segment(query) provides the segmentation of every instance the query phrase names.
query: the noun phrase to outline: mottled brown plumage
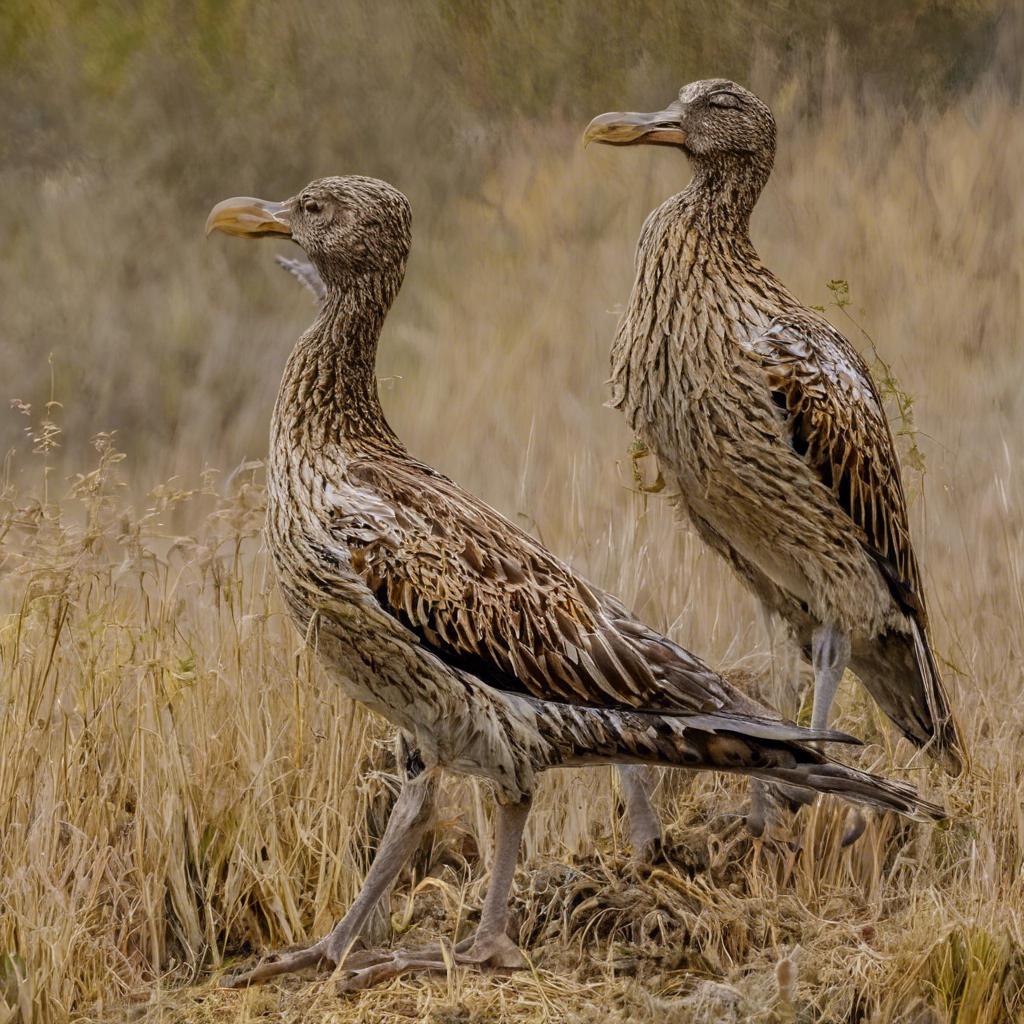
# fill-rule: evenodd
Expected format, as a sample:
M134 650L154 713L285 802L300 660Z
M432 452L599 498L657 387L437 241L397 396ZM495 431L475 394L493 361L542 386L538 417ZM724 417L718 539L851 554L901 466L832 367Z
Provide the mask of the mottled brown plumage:
M651 802L651 793L656 781L651 768L637 765L620 765L618 769L621 795L624 803L634 861L639 868L647 867L658 854L662 839L662 830L658 816ZM308 261L276 255L275 262L307 288L321 306L326 299L327 289L315 266ZM747 820L752 831L760 835L764 823L755 811ZM793 798L799 802L808 799L803 794L792 794ZM401 608L402 601L396 603Z
M409 855L429 816L435 777L442 768L491 781L499 804L494 868L479 930L457 953L466 962L508 967L523 961L505 932L508 888L537 772L562 765L645 763L730 771L825 792L928 820L942 810L918 799L911 787L873 777L832 761L805 743L814 738L845 739L840 734L806 731L761 708L688 652L646 626L494 510L409 455L383 417L373 369L381 326L402 281L410 242L410 214L406 198L384 182L351 176L315 181L285 205L233 199L214 207L209 226L241 235L290 234L306 251L327 287L325 304L288 359L273 417L268 475L267 535L284 595L299 627L344 691L388 719L404 734L408 780L363 891L334 932L307 950L257 968L234 983L244 984L307 965L342 962L375 903ZM434 950L413 953L357 955L358 970L346 984L357 987L402 970L442 966L444 957Z
M775 123L765 103L732 82L716 79L687 85L671 108L654 115L605 114L591 122L586 138L618 145L652 142L683 149L693 165L693 179L684 191L668 199L649 216L640 234L635 283L612 349L612 403L656 454L680 508L702 538L729 562L767 607L787 620L816 668L815 727L825 727L829 704L847 661L905 736L958 764L962 746L930 644L925 599L912 545L897 453L877 389L857 350L820 314L803 306L760 261L749 237L749 217L771 170L775 147Z

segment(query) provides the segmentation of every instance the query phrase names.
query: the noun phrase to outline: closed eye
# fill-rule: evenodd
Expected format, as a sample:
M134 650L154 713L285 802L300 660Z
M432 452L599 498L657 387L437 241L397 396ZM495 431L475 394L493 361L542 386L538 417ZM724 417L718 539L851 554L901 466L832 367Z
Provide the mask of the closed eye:
M712 93L708 98L709 104L722 108L737 109L741 106L740 101L735 94L727 92Z

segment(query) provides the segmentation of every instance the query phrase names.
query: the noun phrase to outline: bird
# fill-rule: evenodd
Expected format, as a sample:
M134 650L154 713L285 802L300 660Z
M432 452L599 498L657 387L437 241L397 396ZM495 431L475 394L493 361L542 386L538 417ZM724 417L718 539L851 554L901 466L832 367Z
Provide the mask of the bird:
M635 766L619 766L620 788L624 802L635 868L642 872L664 854L661 821L651 801L651 794L657 783L656 776L651 769ZM742 817L748 832L756 838L761 837L769 823L783 807L794 810L808 802L808 794L775 786L765 786L754 780L749 810ZM325 300L326 288L315 267L308 261L277 255L274 262L304 286L319 304ZM867 823L862 815L855 814L843 837L842 846L849 846L862 835Z
M619 765L618 769L620 790L624 804L634 868L641 873L666 854L663 845L662 823L650 797L658 782L655 771L645 766ZM809 802L809 794L791 788L771 787L753 781L751 805L742 818L749 833L759 839L779 809L787 807L793 811ZM326 287L314 265L310 261L274 254L275 263L307 289L318 304L322 304L326 296ZM849 846L859 838L867 824L862 815L857 814L843 835L842 846ZM405 741L399 738L399 747Z
M654 113L610 112L591 120L583 141L618 146L655 145L683 152L693 169L688 187L660 204L645 220L637 243L634 282L611 349L611 401L655 457L683 518L710 548L721 555L767 610L784 621L815 671L811 728L826 729L836 689L848 665L902 735L956 772L964 766L965 748L931 643L924 589L912 542L899 458L878 388L857 349L818 311L804 306L761 261L750 237L750 216L773 167L777 130L770 107L746 88L719 78L688 83L666 109Z
M664 855L661 821L652 803L651 794L657 782L653 769L636 765L620 765L618 769L620 789L625 810L634 867L641 872ZM276 254L274 258L277 265L292 276L308 290L320 306L325 302L327 289L315 266L309 261ZM801 794L793 794L795 803L801 803ZM399 747L405 741L399 738Z
M498 969L522 968L528 961L508 933L508 902L523 830L540 773L559 767L602 764L663 765L732 772L841 797L926 822L943 818L943 808L919 797L914 787L847 767L810 743L854 740L842 733L798 727L746 696L694 655L636 618L615 598L584 579L529 534L445 476L412 456L386 420L379 398L374 366L381 328L403 281L411 241L411 204L394 185L351 174L315 180L283 203L237 196L213 206L205 230L246 237L290 238L301 245L327 290L319 312L288 357L271 420L265 532L283 599L298 629L341 691L387 720L403 736L403 786L361 891L332 932L304 949L276 955L223 982L237 988L312 966L339 968L339 989L350 992L409 971L443 969L452 962ZM352 950L371 912L416 848L431 817L438 779L446 771L488 782L496 803L493 858L478 929L452 949L439 946L415 950Z

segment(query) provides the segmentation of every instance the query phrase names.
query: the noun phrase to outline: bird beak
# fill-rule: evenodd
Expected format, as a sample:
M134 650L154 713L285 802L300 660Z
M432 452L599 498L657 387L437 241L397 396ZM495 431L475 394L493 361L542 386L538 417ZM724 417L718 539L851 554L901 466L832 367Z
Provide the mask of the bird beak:
M594 142L621 146L643 144L653 144L683 146L687 137L680 124L683 112L681 104L677 102L665 110L651 113L613 112L600 115L591 121L583 136L584 145Z
M206 236L216 229L230 235L250 237L282 236L291 238L290 211L290 202L270 202L249 197L234 197L216 204L211 211L206 222Z

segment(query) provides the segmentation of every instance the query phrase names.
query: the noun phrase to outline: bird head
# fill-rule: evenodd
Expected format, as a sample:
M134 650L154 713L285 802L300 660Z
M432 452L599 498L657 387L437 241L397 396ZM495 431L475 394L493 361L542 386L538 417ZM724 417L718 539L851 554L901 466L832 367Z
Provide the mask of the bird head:
M390 184L377 179L359 176L320 178L305 187L294 197L282 202L273 202L247 197L237 197L225 200L213 207L206 222L206 234L216 231L252 238L267 237L290 238L303 248L325 282L343 287L359 279L382 275L403 275L411 243L411 211L407 198Z
M694 82L681 89L677 99L664 110L650 113L613 112L600 115L591 121L584 134L584 143L594 142L622 146L648 144L678 147L692 157L709 157L728 154L745 154L770 157L775 151L775 122L769 107L751 92L731 81L723 79L709 79Z

